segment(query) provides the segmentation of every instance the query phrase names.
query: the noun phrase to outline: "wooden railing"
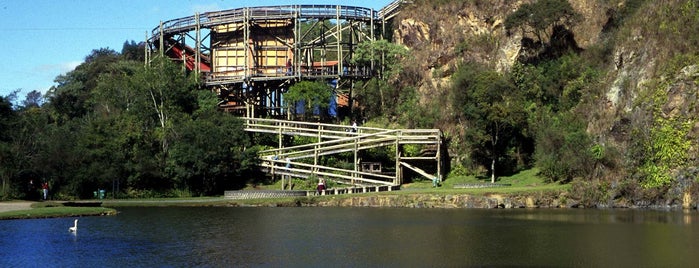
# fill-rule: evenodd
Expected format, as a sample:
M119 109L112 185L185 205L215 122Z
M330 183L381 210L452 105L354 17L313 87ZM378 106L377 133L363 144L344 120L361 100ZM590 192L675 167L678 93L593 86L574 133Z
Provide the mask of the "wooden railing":
M319 19L338 18L342 19L363 20L374 20L378 19L372 9L354 6L332 5L289 5L285 6L273 6L249 7L209 12L202 13L194 16L183 17L162 22L162 26L155 27L152 31L152 40L158 39L161 35L175 34L192 31L197 27L208 28L215 26L241 22L245 20L292 19L296 18Z

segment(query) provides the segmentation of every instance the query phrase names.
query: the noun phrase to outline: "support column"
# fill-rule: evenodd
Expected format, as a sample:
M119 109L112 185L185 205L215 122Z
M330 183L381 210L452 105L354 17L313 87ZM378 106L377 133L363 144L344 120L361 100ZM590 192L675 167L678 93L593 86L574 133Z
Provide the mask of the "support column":
M186 39L185 35L181 35L180 39L180 43L182 51L182 71L183 75L185 75L187 70L186 51Z
M340 23L340 19L341 7L340 5L337 5L336 10L337 8L336 15L337 15L336 22L337 33L336 31L337 38L336 36L337 42L337 57L338 62L337 75L339 76L343 75L343 69L344 65L343 63L342 42L342 23Z
M319 155L320 145L316 144L314 147L314 165L313 170L314 172L318 172L318 161ZM322 134L321 136L322 129L322 125L319 123L317 127L318 128L317 139L317 143L320 143L322 140Z
M249 29L249 8L245 8L243 12L244 12L243 25L243 37L245 46L244 47L244 78L247 82L250 72L249 67L250 69L249 60L251 51L250 46L254 44L251 44ZM250 85L247 86L250 87Z
M159 53L162 58L164 55L164 45L163 28L163 23L164 22L160 21L159 30Z
M398 132L396 136L395 146L396 148L396 153L395 157L396 161L395 166L396 172L396 176L393 182L394 185L398 185L402 184L402 176L401 155L402 157L400 142L401 136L401 132Z
M149 52L149 45L150 47L148 40L149 40L148 35L149 35L147 30L145 33L145 35L144 58L145 58L144 62L144 66L148 66L149 64L150 58L151 56Z
M443 179L442 177L441 166L442 168L441 161L441 132L437 137L438 140L437 145L437 151L436 155L437 165L437 174L439 182L441 183Z
M371 38L370 42L372 42L376 41L374 30L374 11L372 8L371 12L370 27L370 38ZM374 51L372 48L371 54L372 58L371 56L370 67L371 75L373 75L374 67Z
M302 59L301 54L300 48L301 38L300 36L301 32L300 20L299 16L300 12L300 8L298 5L295 9L294 18L294 30L293 51L293 64L292 68L293 76L300 78L301 71L300 67L301 61L298 59Z
M201 29L199 13L197 13L199 12L195 13L196 26L195 31L196 38L195 43L195 66L194 70L196 75L199 76L201 73L200 65L201 63L200 52L201 54L201 35L200 31Z
M352 174L352 178L351 183L354 187L355 184L355 179L354 179L357 175L358 170L359 172L359 167L358 148L358 138L357 138L355 139L354 140L354 162L353 160L354 166L354 173Z

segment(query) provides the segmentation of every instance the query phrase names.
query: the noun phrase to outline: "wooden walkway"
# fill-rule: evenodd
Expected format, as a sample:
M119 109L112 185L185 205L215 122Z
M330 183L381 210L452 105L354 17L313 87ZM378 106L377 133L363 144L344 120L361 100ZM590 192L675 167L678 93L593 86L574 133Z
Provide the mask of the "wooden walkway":
M431 180L437 177L441 182L441 144L442 138L441 131L437 129L386 129L366 127L357 127L355 132L350 126L307 122L252 118L244 118L246 131L261 133L276 134L278 139L278 148L260 151L261 166L268 173L285 177L307 178L313 176L354 187L397 186L402 184L403 178L402 168L406 167ZM395 174L390 175L364 171L360 168L362 163L358 152L368 149L392 146L395 150ZM319 157L349 152L354 155L353 164L353 169L346 169L322 165ZM303 145L284 147L283 136L299 136L315 138L315 142ZM419 145L429 149L427 155L415 156L403 156L403 145ZM436 170L427 172L407 162L436 161Z

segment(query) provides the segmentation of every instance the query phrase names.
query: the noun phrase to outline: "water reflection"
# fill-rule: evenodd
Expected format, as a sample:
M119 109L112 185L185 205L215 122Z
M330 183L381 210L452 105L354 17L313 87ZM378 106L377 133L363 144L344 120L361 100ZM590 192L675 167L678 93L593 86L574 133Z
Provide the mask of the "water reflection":
M399 209L393 208L124 208L118 216L80 218L80 233L72 234L66 230L73 223L73 218L0 221L0 267L55 266L69 267L116 266L253 266L292 267L305 266L416 267L430 266L451 267L478 266L643 266L687 267L699 262L694 253L699 249L699 226L695 225L697 213L620 210L524 210Z

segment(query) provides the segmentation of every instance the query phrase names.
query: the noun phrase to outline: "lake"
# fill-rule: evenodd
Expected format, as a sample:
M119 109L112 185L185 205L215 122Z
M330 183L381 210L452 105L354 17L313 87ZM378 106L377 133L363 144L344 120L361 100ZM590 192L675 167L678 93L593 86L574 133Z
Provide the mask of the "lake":
M304 207L298 208L151 207L147 208L121 208L117 216L79 218L77 234L68 233L68 227L73 226L73 218L66 218L0 221L0 267L194 267L417 267L519 266L592 267L690 267L699 265L699 213L676 211L553 209L433 209Z

